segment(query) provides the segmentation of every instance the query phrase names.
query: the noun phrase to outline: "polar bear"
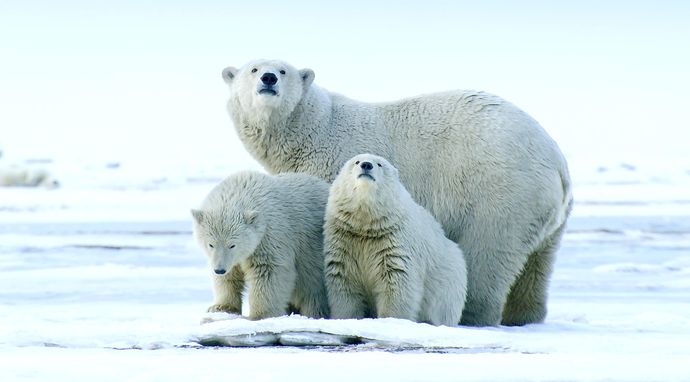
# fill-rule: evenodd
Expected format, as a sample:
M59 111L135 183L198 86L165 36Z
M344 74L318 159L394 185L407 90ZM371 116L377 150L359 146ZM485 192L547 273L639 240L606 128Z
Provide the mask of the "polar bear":
M454 326L459 324L466 296L467 273L463 254L456 243L446 238L442 228L430 213L416 203L399 181L397 170L384 158L369 154L360 154L346 162L330 189L324 228L325 276L332 318L394 317L438 325Z
M465 255L468 268L468 294L461 322L468 325L519 325L544 321L546 313L547 290L555 256L572 204L571 186L566 162L557 145L534 119L510 103L494 95L473 91L455 91L425 95L388 103L363 103L330 92L313 84L314 72L309 69L298 70L283 61L256 60L238 69L231 67L224 69L222 75L230 90L228 110L237 133L247 149L270 173L291 172L307 173L332 181L343 164L354 155L367 152L387 158L399 171L401 181L417 203L426 208L443 227L447 237L459 244Z
M49 189L54 189L60 186L59 182L47 171L43 169L37 169L28 167L24 167L16 165L6 166L0 167L0 187L39 187Z
M323 274L323 220L330 186L321 179L303 174L284 174L272 176L256 172L241 172L227 178L213 189L204 200L200 209L193 209L194 231L197 241L207 255L213 272L215 302L208 310L212 312L220 311L241 314L242 296L245 280L248 285L248 296L251 320L284 315L290 309L308 317L323 318L328 316L328 303Z

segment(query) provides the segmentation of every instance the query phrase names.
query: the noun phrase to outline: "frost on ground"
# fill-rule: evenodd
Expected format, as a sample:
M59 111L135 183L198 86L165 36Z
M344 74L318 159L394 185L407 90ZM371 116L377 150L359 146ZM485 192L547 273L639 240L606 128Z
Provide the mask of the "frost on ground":
M25 189L0 189L0 381L23 380L209 380L228 379L271 380L285 379L326 380L376 379L389 380L638 380L688 380L687 361L690 357L690 174L658 181L621 168L625 181L605 182L597 170L576 185L576 208L558 257L550 289L549 314L544 324L512 328L435 327L396 319L366 320L317 320L294 316L255 321L229 315L204 313L212 299L210 279L205 260L192 239L189 209L196 206L225 170L207 175L213 182L191 177L142 183L120 173L119 167L94 171L97 180L75 185L67 178L59 190Z

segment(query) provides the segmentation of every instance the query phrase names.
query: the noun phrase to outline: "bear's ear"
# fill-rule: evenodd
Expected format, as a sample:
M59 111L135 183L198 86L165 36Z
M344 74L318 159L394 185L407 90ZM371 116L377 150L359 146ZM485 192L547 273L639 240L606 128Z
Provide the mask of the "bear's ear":
M315 77L315 74L313 70L309 69L303 69L299 71L300 76L303 82L303 86L305 90L309 88L309 87L312 83Z
M390 168L391 172L396 179L399 179L399 172L397 168L391 165Z
M249 210L244 212L243 216L245 221L245 223L250 225L256 222L258 215L258 211L254 210Z
M197 224L202 224L203 220L203 212L200 210L192 209L191 212L192 215Z
M235 77L238 71L239 70L233 67L226 67L222 72L222 76L224 81L228 84L230 84Z

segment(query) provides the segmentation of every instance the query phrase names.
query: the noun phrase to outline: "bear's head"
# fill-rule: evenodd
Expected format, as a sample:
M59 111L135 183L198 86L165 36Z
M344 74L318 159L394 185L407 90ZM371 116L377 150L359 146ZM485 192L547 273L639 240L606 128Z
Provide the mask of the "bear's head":
M225 68L222 73L223 80L230 86L230 99L229 106L231 113L243 113L253 116L269 116L276 113L282 117L289 115L300 101L314 80L314 72L310 69L297 70L286 62L275 60L256 60L248 63L239 69L232 67Z
M259 212L254 210L232 210L223 205L223 208L208 210L191 210L194 222L194 231L197 241L208 257L209 264L216 275L223 275L229 272L235 266L247 259L257 248L265 232L265 224Z
M382 203L387 204L399 195L401 186L399 179L398 170L389 162L385 158L371 154L360 154L348 160L342 168L333 183L333 188L336 192L341 200L346 202L348 201L355 204L362 204L373 205Z

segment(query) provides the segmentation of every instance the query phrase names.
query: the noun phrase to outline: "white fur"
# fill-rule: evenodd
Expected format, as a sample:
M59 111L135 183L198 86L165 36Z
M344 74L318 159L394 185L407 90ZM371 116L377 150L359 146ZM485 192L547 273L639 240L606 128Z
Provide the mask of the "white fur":
M466 294L467 279L466 266L462 252L456 243L446 238L440 224L422 207L416 204L399 181L397 170L384 158L368 154L363 154L354 157L345 164L331 187L326 213L324 237L326 283L333 318L394 317L439 325L456 326L460 321ZM367 171L362 169L363 164L372 164L373 168Z
M248 286L250 318L255 319L284 315L292 308L304 315L319 318L328 316L328 301L323 279L323 242L322 229L324 212L328 194L328 184L322 180L305 174L284 174L272 176L254 172L242 172L229 177L211 191L204 201L200 210L192 210L195 236L199 244L208 256L214 282L215 301L208 311L224 311L241 314L242 294L246 280ZM215 270L226 271L223 275L216 274Z
M59 187L59 182L52 177L48 171L41 169L37 169L15 165L4 167L0 167L0 187L40 187L49 189L53 189Z
M368 152L385 157L399 170L401 180L416 202L428 209L444 228L447 237L459 244L465 254L468 267L468 296L462 323L473 325L522 324L541 321L545 318L548 283L554 258L572 202L567 164L556 144L536 121L510 103L494 95L472 91L456 91L424 95L395 102L374 104L355 101L313 85L314 72L306 68L300 71L281 61L252 61L240 69L228 68L223 72L230 89L228 110L239 136L253 156L270 172L305 172L331 181L344 163L357 153ZM261 75L284 70L276 85L280 92L275 96L258 93Z

